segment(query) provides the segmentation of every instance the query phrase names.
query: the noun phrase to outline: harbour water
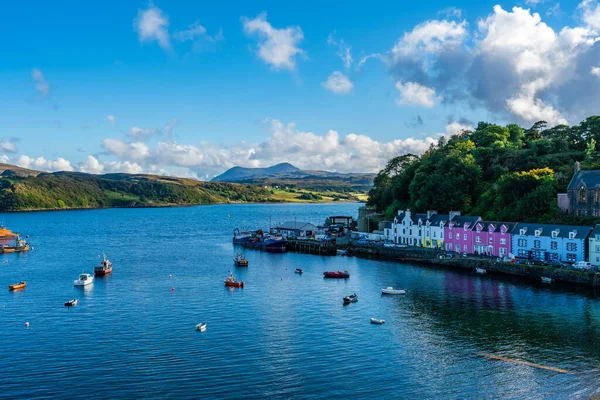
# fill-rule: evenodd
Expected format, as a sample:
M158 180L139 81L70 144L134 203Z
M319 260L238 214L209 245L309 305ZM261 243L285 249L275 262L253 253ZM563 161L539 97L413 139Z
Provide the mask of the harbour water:
M322 223L328 215L356 215L357 204L299 205L227 205L156 209L125 209L7 214L0 217L10 228L30 235L33 249L30 253L0 256L0 397L13 398L266 398L544 398L589 397L600 392L600 299L588 292L581 293L446 270L365 259L246 251L249 268L234 268L232 260L238 250L230 243L233 228L258 228L289 220ZM114 264L113 274L84 289L72 287L80 272L91 272L104 251ZM247 283L244 289L227 289L222 285L230 270ZM321 272L341 269L352 273L348 280L325 280ZM383 297L379 291L388 285L408 290L406 295ZM28 284L24 291L8 292L7 286L24 279ZM341 298L356 292L360 301L343 307ZM68 309L62 303L75 297L81 304ZM196 323L208 322L206 333L195 332ZM385 319L385 325L370 325L370 317ZM294 274L295 267L304 269L303 275ZM511 360L525 361L539 366L525 365Z

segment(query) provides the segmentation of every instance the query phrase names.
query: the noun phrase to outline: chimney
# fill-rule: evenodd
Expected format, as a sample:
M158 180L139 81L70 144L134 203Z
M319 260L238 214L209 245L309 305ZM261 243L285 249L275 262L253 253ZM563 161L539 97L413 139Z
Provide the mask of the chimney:
M576 161L574 165L574 171L575 173L579 172L581 168L580 163L581 162Z
M409 218L411 218L411 213L410 209L407 209L405 212L405 216Z
M459 216L461 215L460 211L450 211L449 214L449 220L452 220L454 217Z
M437 214L437 211L433 210L428 210L427 213L427 219L432 219L430 218Z

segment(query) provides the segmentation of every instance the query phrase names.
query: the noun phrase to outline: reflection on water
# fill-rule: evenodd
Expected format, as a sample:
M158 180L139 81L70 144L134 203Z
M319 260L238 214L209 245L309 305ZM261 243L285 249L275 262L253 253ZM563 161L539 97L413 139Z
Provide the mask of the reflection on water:
M30 234L36 250L25 255L8 255L9 264L0 267L0 286L26 279L29 286L21 292L0 291L0 355L5 362L0 373L0 397L45 397L134 398L195 397L222 398L390 397L413 398L499 398L588 397L600 390L598 381L600 312L597 299L586 293L564 292L548 286L532 287L513 281L453 271L355 258L246 252L249 268L233 268L232 259L237 251L230 242L234 227L260 228L272 221L299 220L320 223L329 215L356 215L356 205L335 204L331 205L236 205L159 209L9 214L2 216L9 227ZM73 279L84 269L90 272L103 250L115 266L112 275L95 279L93 284L80 288L73 287ZM225 288L223 281L231 271L247 284L244 289ZM323 279L322 271L347 269L352 277L346 280ZM406 288L405 296L381 296L381 287ZM360 301L344 307L342 298L356 292ZM201 321L209 323L206 332L197 333L194 326ZM75 297L82 301L75 307L64 307L64 302ZM371 317L387 320L385 325L370 325ZM295 267L304 269L302 276L294 273Z

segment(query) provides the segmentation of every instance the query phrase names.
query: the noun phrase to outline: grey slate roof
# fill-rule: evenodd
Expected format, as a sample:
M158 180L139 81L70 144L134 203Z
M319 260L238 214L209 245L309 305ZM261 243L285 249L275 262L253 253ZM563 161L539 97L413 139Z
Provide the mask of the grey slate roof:
M568 186L568 190L575 189L579 188L582 183L587 189L600 188L600 170L580 170L574 174Z
M453 223L454 221L454 227L460 228L464 228L465 223L469 223L469 229L473 228L480 218L479 216L455 216L452 220Z
M480 221L483 226L483 230L487 231L488 230L490 225L493 224L495 227L495 232L499 232L500 227L503 225L507 227L507 233L511 233L516 225L518 224L513 222L491 221Z
M440 226L438 225L442 222L444 222L446 224L448 223L449 219L449 215L447 214L434 214L430 219L431 226L432 225Z
M513 230L513 235L520 235L520 230L527 227L526 236L534 236L534 231L541 228L541 236L551 237L554 230L558 229L559 231L557 237L564 238L569 238L569 232L576 231L577 233L575 237L577 239L583 239L585 240L592 230L592 228L587 226L558 225L554 224L546 224L524 223L517 223Z
M600 235L600 224L596 224L591 233L591 235Z

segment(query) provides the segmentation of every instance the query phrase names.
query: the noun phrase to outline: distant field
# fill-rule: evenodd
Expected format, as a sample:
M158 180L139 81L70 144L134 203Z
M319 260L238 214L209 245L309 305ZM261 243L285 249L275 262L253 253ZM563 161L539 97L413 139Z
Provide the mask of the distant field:
M347 193L314 191L304 189L298 190L272 189L269 199L274 201L298 203L322 203L338 201L345 202L352 201L361 202L366 201L367 197L368 197L366 193L361 193L357 192ZM308 196L302 196L304 195L310 195Z

